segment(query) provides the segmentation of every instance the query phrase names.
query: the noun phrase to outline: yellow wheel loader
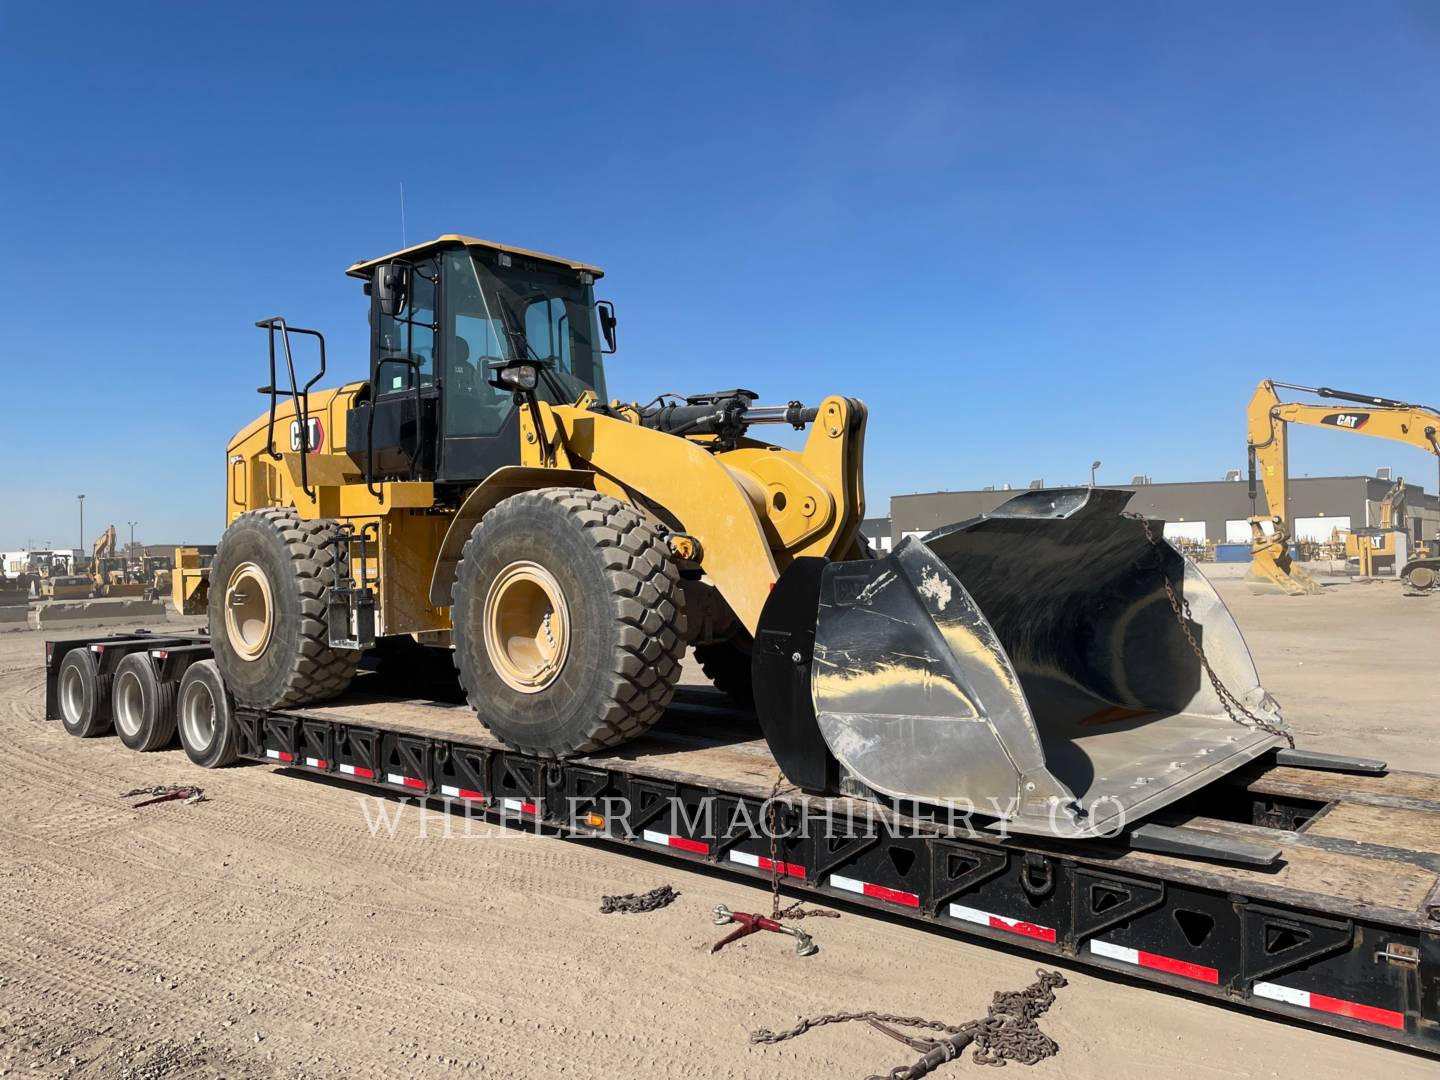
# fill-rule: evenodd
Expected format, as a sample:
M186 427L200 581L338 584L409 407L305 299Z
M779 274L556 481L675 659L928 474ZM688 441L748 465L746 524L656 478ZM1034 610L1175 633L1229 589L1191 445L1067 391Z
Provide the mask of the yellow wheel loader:
M453 651L454 669L481 722L508 745L551 759L605 750L642 734L666 712L688 646L717 685L754 707L779 766L802 788L969 806L1018 830L1084 836L1159 808L1284 742L1282 722L1225 607L1194 566L1160 538L1162 526L1122 513L1130 493L1081 489L1026 492L990 515L902 543L886 558L872 558L860 535L865 405L847 396L767 406L741 388L629 404L608 400L603 359L616 343L615 308L593 296L599 267L468 237L452 235L349 267L370 299L369 378L332 389L316 389L326 370L324 336L271 317L258 323L269 340L268 408L227 446L227 526L207 576L215 663L238 702L263 709L317 702L345 691L364 651L404 639ZM809 431L801 450L786 449L755 437L769 424ZM310 380L295 372L300 340L320 361Z

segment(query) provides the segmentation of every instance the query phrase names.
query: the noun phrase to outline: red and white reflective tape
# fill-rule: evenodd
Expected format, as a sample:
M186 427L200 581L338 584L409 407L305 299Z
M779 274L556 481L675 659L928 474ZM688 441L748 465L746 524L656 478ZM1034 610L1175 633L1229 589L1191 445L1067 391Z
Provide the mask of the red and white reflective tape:
M738 850L733 850L728 853L730 861L757 868L769 872L773 872L777 870L784 875L801 879L805 879L805 870L801 865L779 861Z
M1366 1022L1397 1030L1405 1030L1405 1017L1400 1012L1362 1004L1272 983L1256 982L1252 988L1255 996Z
M304 762L307 766L318 769L326 769L328 764L327 760L313 757L305 757Z
M702 842L651 830L642 830L642 837L646 842L699 854L709 854L709 845Z
M441 785L441 794L444 796L469 800L483 801L485 797L481 792L471 789L447 785Z
M839 889L901 905L915 908L919 908L919 898L916 894L846 877L836 874L831 874L829 880L830 887Z
M409 788L423 790L426 786L424 781L420 779L393 773L387 773L386 778L387 782L393 785L402 786Z
M953 903L948 908L949 915L954 918L990 928L1004 931L1055 944L1058 932L1053 928L1021 920L1010 919L996 914Z
M373 779L375 776L374 772L368 768L353 765L345 763L340 763L338 767L339 771L343 774L365 779Z
M282 762L294 762L294 756L288 752L267 748L265 751L266 757L274 760L278 760Z
M501 801L504 808L510 810L532 815L538 813L534 802L511 798L503 798Z
M1097 955L1149 969L1156 970L1215 985L1219 982L1217 969L1115 944L1097 939L1092 939L1089 944L1091 951Z

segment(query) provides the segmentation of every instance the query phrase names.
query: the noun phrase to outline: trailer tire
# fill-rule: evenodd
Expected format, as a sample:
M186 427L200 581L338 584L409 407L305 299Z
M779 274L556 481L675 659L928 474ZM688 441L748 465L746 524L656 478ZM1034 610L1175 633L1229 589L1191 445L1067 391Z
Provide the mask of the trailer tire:
M176 734L176 683L161 683L149 655L139 652L126 656L118 667L111 686L111 699L114 727L121 741L132 750L149 752L165 748L173 742Z
M755 702L751 671L751 643L748 636L695 646L694 651L695 659L710 682L736 705L747 710L754 710Z
M57 691L63 727L71 735L82 738L91 738L105 734L111 730L110 676L100 676L95 658L88 648L82 646L67 651L57 674Z
M191 664L180 682L176 698L176 711L181 746L192 762L204 768L219 768L234 764L239 758L239 735L234 713L234 703L214 660L204 660Z
M344 691L352 680L361 653L329 646L325 594L336 581L335 523L325 520L305 521L291 508L270 508L242 513L225 529L210 572L209 616L215 662L237 701L258 708L286 707L329 700Z
M684 651L684 601L677 564L658 532L629 504L585 488L556 488L519 493L500 502L473 528L458 565L453 595L454 661L468 700L493 734L508 745L542 757L561 758L615 746L643 733L659 719L672 698Z

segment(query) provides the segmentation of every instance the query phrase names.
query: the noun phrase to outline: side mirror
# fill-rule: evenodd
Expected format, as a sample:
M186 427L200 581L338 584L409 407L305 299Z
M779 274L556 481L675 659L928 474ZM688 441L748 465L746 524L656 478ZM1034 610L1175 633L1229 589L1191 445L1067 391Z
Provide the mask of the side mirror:
M404 307L408 293L410 269L408 265L396 262L391 262L376 267L373 273L371 293L378 301L381 312L387 316L396 317Z
M613 303L609 301L598 301L595 306L601 331L604 338L605 344L601 351L607 354L616 352L616 332L617 320Z

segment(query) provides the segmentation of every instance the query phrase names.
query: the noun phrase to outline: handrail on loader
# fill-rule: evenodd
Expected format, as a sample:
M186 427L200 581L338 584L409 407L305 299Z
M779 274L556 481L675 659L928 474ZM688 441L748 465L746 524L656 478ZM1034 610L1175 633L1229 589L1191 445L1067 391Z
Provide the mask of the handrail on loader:
M284 318L277 316L257 321L256 326L267 330L269 353L269 384L256 389L258 393L270 395L266 445L267 453L275 460L282 460L282 455L274 449L273 432L278 392L276 373L275 331L280 330L290 384L290 395L295 405L300 459L301 490L314 502L316 496L308 481L307 458L309 453L308 392L326 374L326 349L323 334L317 330L288 326ZM319 347L319 371L302 387L298 385L289 337L291 332L312 336L317 339Z

